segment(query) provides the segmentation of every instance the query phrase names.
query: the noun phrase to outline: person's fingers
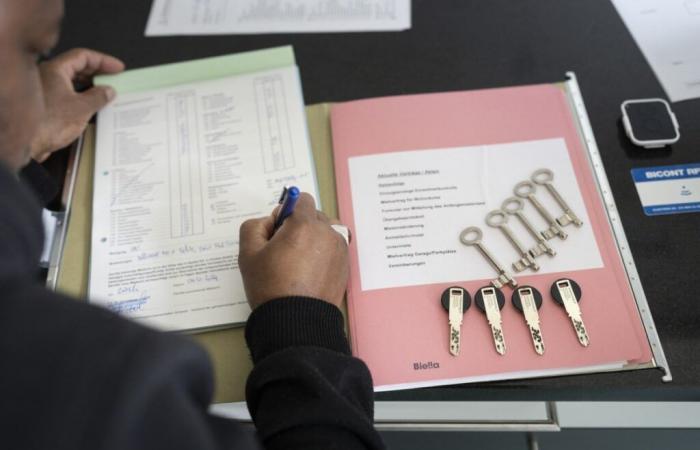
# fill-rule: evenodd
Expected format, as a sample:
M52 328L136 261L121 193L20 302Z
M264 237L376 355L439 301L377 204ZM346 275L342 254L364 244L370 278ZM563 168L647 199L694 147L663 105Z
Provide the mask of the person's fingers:
M313 220L316 216L316 211L315 201L313 197L309 194L304 192L300 195L293 213L290 217L295 219L293 220Z
M317 219L322 222L328 224L332 223L330 221L330 220L326 214L319 210L317 210L316 215Z
M108 86L95 86L79 94L84 100L83 106L88 110L82 112L85 116L90 117L110 102L116 95L116 93L112 87Z
M268 242L273 231L274 224L274 220L272 216L267 217L247 220L241 225L239 233L240 233L239 253L243 256L255 253L264 247Z
M110 55L92 50L79 48L81 49L73 49L57 56L51 62L57 69L67 77L71 79L78 77L89 77L96 74L106 74L117 73L123 71L125 67L124 63L120 60Z

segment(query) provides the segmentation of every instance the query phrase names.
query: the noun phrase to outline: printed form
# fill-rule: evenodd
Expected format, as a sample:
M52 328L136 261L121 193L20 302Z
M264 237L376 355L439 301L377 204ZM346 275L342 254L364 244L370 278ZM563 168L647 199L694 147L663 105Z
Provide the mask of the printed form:
M210 0L154 0L149 17L145 36L216 34L298 33L321 32L380 31L395 31L409 29L411 25L411 0Z
M671 101L675 102L700 97L700 54L698 47L700 40L700 0L612 0L619 13L662 85Z
M349 166L362 290L381 289L468 280L495 278L496 273L476 249L461 244L458 238L460 231L469 226L477 226L483 231L483 243L512 274L511 263L521 257L499 230L488 226L483 221L489 211L499 208L504 199L513 196L513 186L519 181L528 179L531 173L542 167L550 168L555 174L554 183L586 225L567 237L566 252L560 252L555 259L542 258L540 273L564 272L601 267L602 262L563 138L479 146L396 152L349 158ZM507 223L523 242L529 242L530 237L517 219L511 217ZM537 197L550 211L559 211L560 207L540 188ZM547 223L532 210L525 199L528 218L540 229L546 229Z
M92 301L134 319L168 330L196 329L245 322L249 312L237 263L239 226L246 219L270 214L284 185L291 184L318 197L306 128L300 82L296 66L263 72L121 95L99 114L94 183L92 246L89 291Z

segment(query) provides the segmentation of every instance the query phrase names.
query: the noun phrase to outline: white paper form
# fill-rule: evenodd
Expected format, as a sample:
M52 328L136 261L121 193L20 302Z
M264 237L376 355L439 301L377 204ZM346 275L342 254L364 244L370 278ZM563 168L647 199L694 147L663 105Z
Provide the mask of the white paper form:
M280 69L118 96L114 102L99 113L95 169L90 287L90 296L93 301L132 318L169 330L192 329L244 322L249 312L237 263L240 224L246 219L270 214L284 185L291 184L318 197L306 128L300 82L296 67Z
M541 268L538 274L603 267L602 261L563 138L481 146L397 152L349 158L349 164L354 220L362 290L496 278L496 274L476 248L464 246L459 240L460 231L469 226L477 226L482 229L484 246L512 273L511 263L521 258L500 230L485 225L485 217L489 211L500 208L505 199L513 196L513 187L517 182L528 179L538 168L548 168L554 172L554 185L572 209L584 223L583 227L572 230L565 242L555 239L548 242L559 252L555 258L537 258ZM515 217L509 216L508 224L521 242L530 248L535 246L535 242ZM534 194L552 214L561 215L561 209L542 186ZM540 231L549 226L526 200L524 213Z
M700 0L612 0L620 15L660 81L671 101L679 101L700 97Z
M375 31L393 31L409 29L411 25L411 0L154 0L145 32L146 36L236 34L283 33Z

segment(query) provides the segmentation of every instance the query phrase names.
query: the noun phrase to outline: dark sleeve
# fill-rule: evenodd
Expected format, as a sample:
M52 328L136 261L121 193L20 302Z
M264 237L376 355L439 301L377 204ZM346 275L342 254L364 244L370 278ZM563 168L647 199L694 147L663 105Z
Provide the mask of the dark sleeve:
M57 296L39 287L0 282L0 353L3 363L0 374L0 427L2 434L1 448L51 449L130 450L216 450L222 449L253 450L261 448L253 428L210 414L209 409L214 385L210 361L205 351L187 337L157 332L124 319L106 310Z
M47 206L58 194L60 189L59 185L48 170L40 164L32 160L20 171L20 178L23 184L31 189L42 206Z
M289 297L268 302L254 310L246 325L246 338L254 363L254 368L248 380L246 391L248 407L266 449L374 449L385 448L373 425L373 390L371 377L367 367L362 361L351 356L349 346L343 330L343 318L339 309L329 303L305 297Z

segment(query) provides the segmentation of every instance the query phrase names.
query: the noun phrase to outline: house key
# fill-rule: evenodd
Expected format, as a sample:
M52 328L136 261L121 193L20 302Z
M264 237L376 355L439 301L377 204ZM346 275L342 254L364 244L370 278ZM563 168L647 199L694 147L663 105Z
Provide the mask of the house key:
M544 168L535 171L531 176L531 180L538 185L543 185L549 192L562 209L565 214L556 219L561 226L565 226L572 222L576 227L580 227L584 224L571 209L558 192L552 183L554 176L553 172L548 169Z
M545 238L549 240L556 236L560 237L561 239L565 239L569 236L561 227L559 224L537 199L534 194L536 185L529 181L522 181L515 186L514 191L515 195L519 197L528 199L550 226L548 230L542 231Z
M508 214L516 216L534 239L538 242L537 246L530 249L529 252L536 257L546 253L550 256L555 256L556 252L548 243L543 233L537 230L528 219L524 216L523 212L524 205L523 200L517 197L510 197L504 201L501 207Z
M490 286L486 286L478 290L475 296L475 304L481 311L485 313L487 320L491 330L495 348L498 354L505 355L506 351L506 346L502 326L502 322L500 310L505 306L505 296L501 290Z
M449 337L449 351L454 356L458 356L460 351L461 331L461 327L464 313L468 310L471 305L471 298L468 292L464 289L460 287L449 287L441 294L441 304L448 313L448 317L450 330Z
M460 234L460 239L461 243L467 246L474 246L486 258L489 263L498 273L498 277L491 281L492 285L497 288L500 288L507 284L514 288L517 287L517 282L485 247L482 243L483 234L480 228L474 226L464 229Z
M535 261L534 258L515 236L511 229L507 226L508 218L506 213L500 210L495 210L488 213L485 220L488 226L500 229L501 231L511 243L522 258L518 261L514 262L512 266L515 272L521 272L528 268L534 271L538 271L540 267Z
M581 311L578 303L581 299L582 293L580 286L574 281L570 279L564 278L555 281L551 287L551 294L555 301L561 306L565 308L566 312L569 317L580 344L586 348L589 344L589 339L586 328L584 324Z
M535 351L539 355L543 355L545 350L543 339L540 327L539 313L538 312L542 304L542 297L540 292L536 289L530 286L521 286L514 291L511 299L514 306L517 310L523 314L526 323L529 329Z

